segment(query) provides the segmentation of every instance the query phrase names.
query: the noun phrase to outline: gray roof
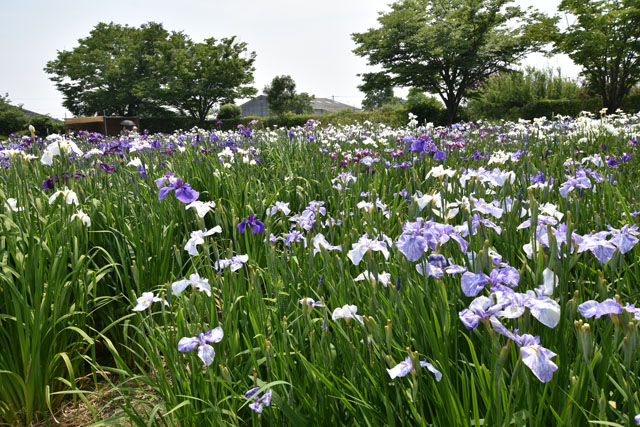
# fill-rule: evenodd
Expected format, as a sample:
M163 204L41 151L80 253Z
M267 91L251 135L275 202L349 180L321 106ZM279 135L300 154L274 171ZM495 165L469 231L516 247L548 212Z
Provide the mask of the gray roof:
M330 112L335 112L347 109L354 111L359 111L359 109L355 107L327 98L315 98L310 102L314 110L324 110Z
M328 98L313 98L310 102L315 114L334 113L344 110L357 111L361 111L360 109ZM260 95L246 102L241 105L243 116L261 116L265 117L269 115L267 100L265 95Z

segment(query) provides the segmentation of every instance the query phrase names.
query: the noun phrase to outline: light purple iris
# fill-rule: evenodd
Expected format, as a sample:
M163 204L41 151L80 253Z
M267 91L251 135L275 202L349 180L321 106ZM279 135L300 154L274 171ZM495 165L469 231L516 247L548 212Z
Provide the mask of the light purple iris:
M495 300L485 296L481 296L474 299L469 306L470 307L459 312L459 318L468 330L472 330L476 329L480 321L486 320L496 312L502 309L503 305L497 304Z
M582 316L588 319L595 316L596 320L605 315L618 314L622 314L623 308L615 299L611 298L599 303L594 300L590 300L583 303L578 306L578 309Z
M490 319L493 329L497 332L516 342L520 348L523 363L528 367L541 382L545 383L551 380L554 372L558 369L557 365L550 360L557 354L539 345L540 338L527 334L519 335L517 332L513 333L506 328L494 315Z
M200 333L198 337L182 337L178 343L178 350L181 352L189 352L193 350L197 347L198 349L198 356L207 367L213 363L215 356L215 352L212 346L207 343L216 343L221 341L224 335L223 331L221 327L218 327L204 334Z
M395 243L400 252L404 254L407 259L412 262L419 260L428 247L434 251L449 241L452 240L458 243L462 252L466 252L469 244L461 237L451 225L438 223L434 221L424 221L423 218L417 218L417 220L412 222L407 222L403 227L403 233Z
M254 399L253 403L249 404L249 407L257 413L259 414L263 412L264 406L270 406L272 396L272 392L273 391L269 390L260 397L258 397L257 393L260 389L260 387L255 387L245 392L245 397L249 399Z
M620 252L624 254L630 251L637 244L639 239L635 236L639 236L638 229L638 225L629 226L628 224L619 229L615 229L610 226L608 227L611 232L612 237L610 238L609 242L615 246Z
M584 174L581 174L574 177L567 176L567 181L561 184L560 189L560 193L563 198L566 198L569 192L577 188L582 189L588 189L592 187L592 184L588 177Z
M492 290L500 290L502 285L505 285L512 288L517 286L519 279L519 273L515 268L508 266L503 268L497 268L492 271L489 276L483 273L475 273L467 272L462 275L461 282L461 287L464 294L469 297L478 295L478 294L489 282L492 286Z
M604 264L611 260L616 250L616 246L606 239L610 233L607 231L603 231L598 233L592 233L578 237L579 243L578 253L580 253L589 250L595 255L600 264Z

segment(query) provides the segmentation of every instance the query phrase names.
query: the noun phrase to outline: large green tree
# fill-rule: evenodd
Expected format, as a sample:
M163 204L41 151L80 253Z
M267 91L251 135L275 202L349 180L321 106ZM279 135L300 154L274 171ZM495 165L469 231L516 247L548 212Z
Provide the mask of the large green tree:
M583 67L581 74L589 88L601 97L604 105L611 113L620 107L623 98L640 79L640 0L564 0L560 3L559 10L572 14L575 21L559 34L556 45L557 51L568 54L573 61Z
M75 115L113 114L122 115L137 115L143 112L156 109L158 105L152 96L153 90L159 87L157 71L155 65L163 54L162 47L166 44L169 33L158 23L147 23L138 28L111 23L98 23L88 37L79 40L79 45L70 51L58 51L56 59L48 62L45 69L64 97L63 105Z
M379 15L380 26L352 36L357 45L355 53L368 59L370 65L380 66L383 70L377 73L390 79L395 86L411 87L439 95L446 106L450 123L455 119L459 105L469 90L478 86L490 76L505 70L532 51L541 48L548 40L546 28L553 27L555 20L534 11L523 11L518 7L510 6L511 0L401 0L391 5L391 11Z
M311 103L314 97L304 92L299 94L296 91L296 84L292 77L287 75L277 76L265 87L263 91L267 98L270 114L280 115L286 112L292 112L297 114L312 113L313 109Z
M247 53L246 43L237 43L233 37L217 40L210 38L201 43L195 43L183 32L169 32L160 24L150 22L138 28L124 25L99 23L87 37L79 40L79 46L69 51L59 51L55 59L47 63L45 70L64 96L63 105L76 115L112 114L123 115L152 115L172 109L193 117L203 123L216 103L233 102L234 98L250 96L256 92L249 85L253 80L255 53Z
M174 40L163 61L163 84L160 90L161 98L166 105L173 107L182 113L191 116L202 125L216 104L233 103L236 98L248 97L257 93L256 89L250 86L253 80L255 52L247 52L246 43L237 43L234 37L221 39L218 43L213 37L201 43L195 43L183 36L181 40Z

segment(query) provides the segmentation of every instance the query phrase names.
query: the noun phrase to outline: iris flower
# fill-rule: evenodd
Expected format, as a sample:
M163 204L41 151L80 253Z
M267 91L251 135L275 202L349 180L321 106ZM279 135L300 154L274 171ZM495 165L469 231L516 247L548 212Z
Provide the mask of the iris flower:
M315 301L311 298L306 297L299 300L299 303L302 305L306 304L307 305L311 308L320 307L324 307L323 303L320 301Z
M143 311L151 306L152 302L160 302L164 300L156 296L151 292L144 292L141 297L137 298L137 305L133 309L133 311ZM168 302L164 301L164 304L168 306Z
M377 276L372 273L366 271L358 275L354 280L354 282L368 280L373 283L380 282L386 288L390 282L391 278L390 273L383 272L379 272Z
M328 251L332 250L336 250L341 251L342 247L341 245L335 246L330 244L326 239L324 235L320 233L316 235L313 239L313 243L314 249L313 254L315 255L323 249Z
M250 226L253 233L256 234L262 234L265 229L265 225L258 219L256 215L250 214L248 219L243 217L243 221L238 224L237 227L243 235L246 227Z
M513 333L503 326L494 315L490 319L493 329L497 332L516 342L520 348L521 355L523 363L528 367L541 382L545 383L551 380L554 372L558 369L557 365L550 360L557 354L539 345L540 338L527 334L519 335L517 332Z
M248 261L248 255L244 255L240 255L234 256L229 259L221 259L214 263L214 267L219 271L229 266L232 273L242 268L243 264Z
M600 303L594 300L590 300L583 303L578 306L578 309L581 315L588 319L595 316L596 320L605 315L618 314L622 314L623 308L615 299L611 298Z
M177 281L172 284L172 290L174 295L179 295L190 285L195 288L206 293L209 296L211 296L211 288L208 279L200 277L198 273L192 273L187 280L187 278Z
M207 367L213 363L215 356L214 348L207 343L216 343L221 341L224 335L223 331L221 327L218 327L204 334L200 333L198 337L182 337L178 343L178 350L181 352L189 352L193 350L197 347L198 349L198 356Z
M255 387L245 392L245 397L249 399L253 398L254 402L248 405L250 408L259 414L263 412L264 406L270 406L272 395L271 389L266 392L260 397L258 397L257 393L260 387Z
M196 211L198 217L203 218L211 209L215 208L216 204L214 201L205 202L197 201L197 200L185 206L185 211L193 207Z
M159 190L158 199L163 200L171 191L175 191L175 198L186 204L190 204L198 199L199 193L190 187L190 185L179 178L175 178L172 174L169 173L155 181ZM170 185L164 185L168 183Z
M65 186L64 190L59 190L54 193L49 199L49 205L53 204L60 194L64 197L66 204L74 204L77 206L79 203L76 193Z
M80 209L79 211L71 216L71 221L72 221L76 218L80 219L83 224L88 227L92 226L91 225L91 221L89 216Z
M393 368L387 370L392 380L393 379L405 376L411 372L413 368L413 365L410 357L408 356L401 362ZM442 373L437 370L434 366L425 360L420 362L420 367L427 369L434 374L435 378L438 383L442 378Z
M291 211L289 207L289 203L288 202L276 201L274 205L271 208L267 209L266 214L267 216L271 216L280 211L286 216L288 216Z
M346 319L354 318L358 321L363 324L363 316L357 315L357 306L353 305L343 305L345 306L336 308L332 314L332 320L336 321L335 320L343 318Z
M351 250L349 251L348 256L354 265L358 265L361 261L363 257L369 250L379 252L381 252L387 260L389 256L389 252L387 248L387 243L383 241L369 239L367 235L361 236L357 243L354 243Z
M18 207L17 204L17 200L14 198L8 198L6 201L7 204L12 211L16 212L23 211L24 209L24 207Z
M192 256L198 256L197 245L204 244L204 237L209 236L216 233L221 233L222 231L221 226L217 226L209 230L197 230L190 233L190 238L185 245L184 249Z

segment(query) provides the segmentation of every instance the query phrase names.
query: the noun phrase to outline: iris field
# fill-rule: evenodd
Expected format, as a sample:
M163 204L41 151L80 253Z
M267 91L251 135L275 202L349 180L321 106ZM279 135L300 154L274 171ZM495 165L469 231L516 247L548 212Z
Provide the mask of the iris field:
M370 124L334 127L311 121L301 128L264 130L259 123L230 132L194 130L167 135L133 135L117 139L84 133L68 139L61 136L9 138L0 149L0 425L55 424L56 411L64 401L86 406L97 425L345 425L372 426L635 425L640 419L638 336L640 260L637 223L640 216L639 115L613 115L499 124L467 123L441 129L411 121L402 129ZM116 414L103 419L87 397L104 386L116 391Z

